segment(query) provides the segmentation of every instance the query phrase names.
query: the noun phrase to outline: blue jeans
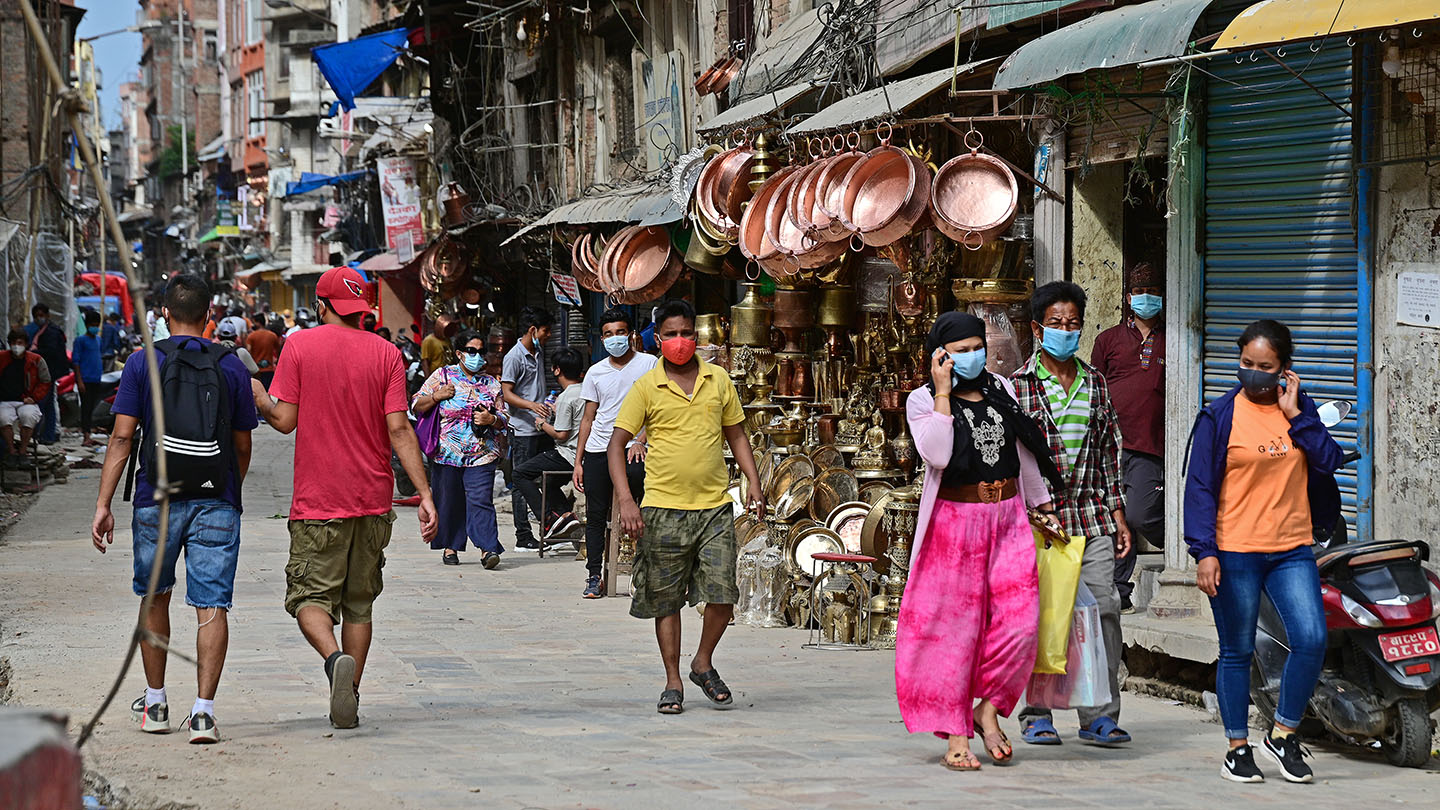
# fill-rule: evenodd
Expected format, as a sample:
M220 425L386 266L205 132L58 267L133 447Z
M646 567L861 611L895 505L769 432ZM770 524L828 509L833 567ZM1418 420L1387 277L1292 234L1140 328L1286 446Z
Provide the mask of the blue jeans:
M60 428L58 402L52 385L51 392L44 397L39 404L42 414L42 422L37 434L37 441L42 444L52 444L58 441Z
M494 462L479 466L459 467L436 462L433 466L431 486L438 519L438 532L431 544L432 549L465 550L467 534L473 544L484 551L499 554L505 551L498 538L498 525L493 500L493 486L498 463Z
M1321 672L1327 636L1318 572L1311 547L1305 545L1289 551L1273 553L1218 552L1221 575L1216 597L1211 598L1220 648L1217 675L1217 693L1222 721L1228 739L1248 738L1248 711L1250 703L1250 677L1262 591L1271 599L1284 625L1290 652L1283 670L1275 723L1291 728L1298 727Z
M220 498L173 501L170 506L168 536L156 593L170 592L176 584L176 566L180 553L184 548L187 579L186 603L197 608L231 608L240 537L241 511ZM159 506L135 508L132 519L133 563L132 589L136 595L143 596L146 592L158 538Z

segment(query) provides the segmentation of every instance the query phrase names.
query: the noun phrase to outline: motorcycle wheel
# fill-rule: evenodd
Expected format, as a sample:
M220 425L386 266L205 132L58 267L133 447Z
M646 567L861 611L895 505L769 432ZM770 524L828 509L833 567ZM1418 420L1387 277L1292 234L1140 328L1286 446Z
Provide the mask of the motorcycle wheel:
M1388 728L1380 746L1388 762L1399 767L1423 767L1430 759L1431 723L1424 701L1417 698L1406 698L1397 702L1390 713Z

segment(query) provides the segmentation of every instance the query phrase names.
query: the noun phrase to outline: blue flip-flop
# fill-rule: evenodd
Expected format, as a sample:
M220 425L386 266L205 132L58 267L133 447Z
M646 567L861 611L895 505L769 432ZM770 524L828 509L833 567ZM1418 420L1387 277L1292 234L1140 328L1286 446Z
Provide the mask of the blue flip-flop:
M1109 747L1113 747L1131 742L1131 735L1122 730L1114 720L1107 716L1103 716L1093 721L1088 727L1080 729L1079 736L1081 740L1094 744Z
M1028 744L1037 745L1062 745L1063 741L1050 718L1040 717L1029 720L1022 729L1022 740ZM1039 736L1047 733L1053 736Z

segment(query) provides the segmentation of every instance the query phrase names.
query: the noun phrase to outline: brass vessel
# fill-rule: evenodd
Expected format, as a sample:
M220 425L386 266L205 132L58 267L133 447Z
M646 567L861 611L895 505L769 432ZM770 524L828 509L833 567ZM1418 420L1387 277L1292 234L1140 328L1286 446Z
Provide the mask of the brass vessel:
M770 345L773 311L770 306L762 302L759 296L759 284L748 283L744 285L746 293L740 302L731 307L731 343L735 345L765 347Z
M696 316L695 327L697 345L701 346L725 344L726 339L726 329L720 314L716 313L704 313Z
M815 325L815 315L812 305L813 295L810 290L776 288L774 302L773 325L785 335L785 346L783 351L789 353L799 353L804 351L804 333Z

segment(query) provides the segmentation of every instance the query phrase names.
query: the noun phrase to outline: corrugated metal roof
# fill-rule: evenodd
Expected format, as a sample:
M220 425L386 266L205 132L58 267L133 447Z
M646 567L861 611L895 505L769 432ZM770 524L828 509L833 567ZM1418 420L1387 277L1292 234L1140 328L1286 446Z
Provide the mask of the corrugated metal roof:
M500 244L505 245L540 227L567 224L583 224L607 222L638 222L655 208L669 201L669 189L667 185L659 182L648 182L642 184L606 191L557 207L534 222L520 230Z
M1110 68L1184 55L1196 22L1212 0L1152 0L1144 3L1104 12L1031 41L1014 52L997 71L994 88L1008 90L1042 84L1064 76L1097 68Z
M808 82L802 82L771 92L766 92L747 101L742 102L700 124L698 130L702 132L735 127L769 115L790 105L816 87Z
M824 28L816 11L810 10L791 17L765 41L762 48L746 57L740 73L728 88L729 98L733 101L754 96L775 82L797 65L806 52L819 40Z
M845 127L865 121L900 113L949 84L956 70L948 66L940 70L895 82L845 98L825 108L789 129L790 134L818 132L839 127ZM960 66L959 73L963 77L998 60L988 59Z

